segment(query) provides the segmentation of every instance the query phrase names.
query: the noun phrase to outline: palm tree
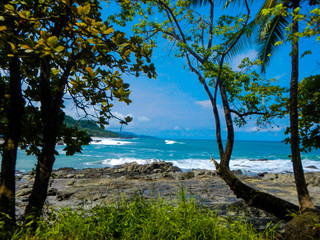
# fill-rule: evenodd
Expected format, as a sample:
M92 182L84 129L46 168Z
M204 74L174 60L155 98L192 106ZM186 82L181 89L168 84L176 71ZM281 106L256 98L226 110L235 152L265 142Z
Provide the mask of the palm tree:
M263 73L270 60L270 55L277 50L275 43L284 38L285 28L292 22L292 34L298 33L299 31L298 21L294 19L290 19L290 16L279 16L263 15L261 11L268 8L272 8L282 3L287 9L297 9L304 0L265 0L260 10L253 21L248 24L247 32L251 34L256 31L255 37L257 41L259 49L259 59L263 60L264 64L262 68ZM291 64L290 98L289 110L290 120L290 133L291 155L295 180L298 197L300 208L300 210L315 209L315 207L310 197L304 175L301 159L299 141L298 121L297 98L299 71L298 73L299 63L299 46L298 39L292 39ZM200 4L205 4L207 0L193 0L194 5ZM310 5L319 4L319 0L311 0L307 1ZM247 38L242 39L242 45L249 39ZM232 2L240 2L239 0L235 0ZM230 1L226 1L227 5Z

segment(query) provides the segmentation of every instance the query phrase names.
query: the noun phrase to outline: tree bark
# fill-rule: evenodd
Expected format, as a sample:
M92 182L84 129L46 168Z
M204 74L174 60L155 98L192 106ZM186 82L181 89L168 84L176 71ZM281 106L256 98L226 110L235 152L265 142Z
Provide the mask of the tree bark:
M299 66L298 39L292 41L291 65L292 69L291 71L290 94L290 129L291 137L290 141L291 145L291 154L294 174L299 203L301 210L314 209L315 207L310 197L304 175L301 159L299 141L298 114L297 102L298 88ZM293 20L292 34L298 33L298 21ZM293 0L292 3L293 9L298 8L300 0Z
M42 151L38 159L34 184L25 213L25 222L33 221L35 223L41 214L47 195L48 186L55 158L55 150L56 140L64 118L64 115L60 108L62 99L59 94L53 94L52 87L50 84L50 67L49 65L50 59L46 58L41 61L40 89L41 113L43 128L43 144ZM59 95L59 98L55 95Z
M234 141L234 131L231 113L228 100L226 91L223 84L221 82L219 78L219 83L220 93L223 105L224 110L225 120L227 128L227 140L223 157L221 158L221 162L220 162L224 167L229 168L229 164L231 157L233 149Z
M50 56L48 56L41 59L40 68L40 96L41 108L43 144L41 153L38 159L35 179L31 195L30 195L28 204L25 211L24 218L25 223L33 221L33 227L37 227L37 221L41 214L47 195L50 177L52 172L53 165L55 161L55 151L56 141L64 119L64 114L61 108L62 100L65 87L67 80L74 62L70 61L63 75L55 86L51 81L51 77L50 73L51 69L50 64L52 60ZM60 11L61 15L55 20L52 32L53 35L59 38L63 30L68 24L69 18L72 16L70 7L66 6Z
M2 214L0 216L0 220L4 220L9 226L15 224L15 169L17 154L17 150L20 136L24 105L21 89L21 84L20 63L18 57L13 57L9 63L9 71L10 75L9 82L9 93L7 97L8 103L5 107L5 111L7 116L8 126L4 133L4 145L2 157L1 170L0 197L0 213L7 214L9 218Z
M231 172L229 168L223 165L219 164L213 159L212 160L216 167L218 173L224 180L237 197L243 199L248 205L265 211L279 218L287 221L292 219L292 216L287 214L291 211L298 211L299 207L289 202L269 194L254 189L247 185L243 183Z

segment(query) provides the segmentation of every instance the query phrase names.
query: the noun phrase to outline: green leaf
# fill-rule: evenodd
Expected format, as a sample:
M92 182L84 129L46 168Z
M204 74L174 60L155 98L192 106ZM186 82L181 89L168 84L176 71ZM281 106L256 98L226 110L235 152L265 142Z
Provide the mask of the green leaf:
M301 56L300 58L303 58L304 56L312 54L312 51L310 50L306 50Z
M58 52L62 52L65 48L63 46L59 46L55 48L55 51Z
M55 45L58 40L59 39L55 36L52 36L48 38L47 41L49 45Z
M85 5L82 9L82 13L86 15L90 13L91 6L89 5L91 4L89 4Z
M107 35L115 31L114 30L111 26L110 28L109 28L102 33L106 35Z

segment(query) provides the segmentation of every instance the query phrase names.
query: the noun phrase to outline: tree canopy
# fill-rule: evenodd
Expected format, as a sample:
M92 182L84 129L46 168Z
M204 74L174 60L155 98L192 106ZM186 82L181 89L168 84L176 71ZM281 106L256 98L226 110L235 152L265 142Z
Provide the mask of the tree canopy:
M155 78L155 70L153 65L150 61L151 49L140 37L134 36L127 38L125 33L114 29L110 22L102 20L100 1L94 0L63 0L53 1L10 0L1 2L0 9L0 64L1 104L1 124L4 129L4 151L8 153L3 155L0 200L2 210L10 209L10 217L14 219L14 188L14 171L15 159L18 143L29 152L36 155L38 159L35 182L26 212L26 216L38 217L46 197L46 192L56 152L55 147L56 142L61 139L67 144L65 149L68 156L80 151L82 145L90 141L86 133L75 128L68 127L63 124L65 104L66 99L72 100L79 114L95 119L102 127L112 118L118 119L121 124L126 124L131 118L120 119L113 115L111 110L113 106L112 101L116 100L127 104L131 103L129 85L123 81L123 74L130 74L137 77L142 73ZM14 101L15 95L20 96L21 101ZM15 102L20 103L19 108L14 106ZM15 146L9 153L10 146Z

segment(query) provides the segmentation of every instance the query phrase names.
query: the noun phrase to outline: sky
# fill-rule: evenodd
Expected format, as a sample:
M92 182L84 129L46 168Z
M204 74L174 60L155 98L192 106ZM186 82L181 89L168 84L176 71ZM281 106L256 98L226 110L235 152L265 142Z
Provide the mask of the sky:
M144 76L138 78L128 75L124 76L124 80L130 84L131 96L132 103L128 105L121 103L116 103L113 112L116 116L121 117L129 115L133 117L133 121L127 125L122 127L122 131L168 139L215 139L215 125L211 106L207 96L202 86L197 79L196 75L190 72L187 67L184 70L185 59L178 59L172 54L168 53L169 46L164 40L154 50L151 60L155 64L157 75L157 79L150 79ZM280 141L284 139L284 131L288 124L288 119L276 121L277 127L259 130L258 132L254 122L250 122L245 126L241 128L235 127L235 140ZM282 86L289 86L290 78L290 59L289 54L291 50L287 47L283 47L273 56L271 62L266 71L266 78L276 78ZM301 50L309 48L314 52L300 60L300 79L313 74L319 74L320 70L320 45L314 41L304 40L300 44ZM245 57L253 59L257 56L257 51L253 48L247 49L235 56L230 61L231 66L236 69L241 60ZM114 131L119 131L121 126L115 121L105 128ZM130 35L130 28L122 29ZM72 111L68 114L72 115Z

